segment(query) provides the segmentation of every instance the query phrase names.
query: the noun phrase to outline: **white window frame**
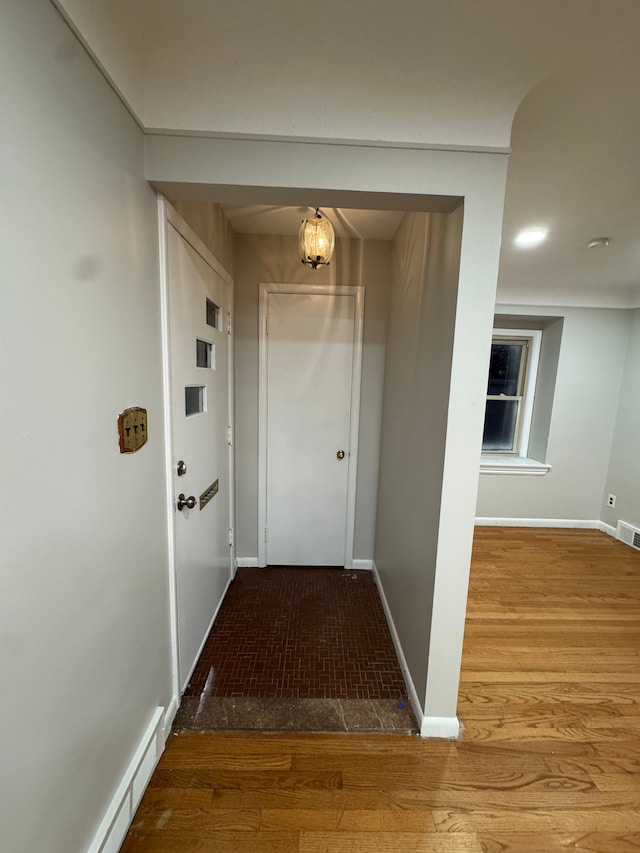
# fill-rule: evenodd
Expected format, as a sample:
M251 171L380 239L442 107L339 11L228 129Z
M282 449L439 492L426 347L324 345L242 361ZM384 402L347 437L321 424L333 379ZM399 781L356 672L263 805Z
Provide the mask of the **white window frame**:
M518 341L527 340L528 344L525 369L524 386L522 390L522 399L515 445L514 451L489 451L482 449L483 460L495 461L500 458L512 461L516 458L524 459L528 458L528 449L530 437L542 337L542 331L529 329L504 329L494 328L492 334L492 344L498 339L503 340L511 338Z

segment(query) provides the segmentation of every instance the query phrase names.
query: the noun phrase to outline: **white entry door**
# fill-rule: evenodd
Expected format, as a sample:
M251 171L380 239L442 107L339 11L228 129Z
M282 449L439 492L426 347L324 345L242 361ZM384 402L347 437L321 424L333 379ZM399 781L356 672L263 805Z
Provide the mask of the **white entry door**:
M321 566L350 566L353 555L353 528L360 373L360 355L363 288L297 287L277 291L275 285L263 285L261 302L263 331L261 378L262 418L261 467L264 477L263 490L264 543L260 562L264 565Z
M184 690L230 580L232 563L230 510L232 495L230 444L231 284L228 276L171 209L166 205L170 221L166 222L167 303L171 397L171 480L172 488L179 688ZM199 249L194 249L176 226L182 230Z

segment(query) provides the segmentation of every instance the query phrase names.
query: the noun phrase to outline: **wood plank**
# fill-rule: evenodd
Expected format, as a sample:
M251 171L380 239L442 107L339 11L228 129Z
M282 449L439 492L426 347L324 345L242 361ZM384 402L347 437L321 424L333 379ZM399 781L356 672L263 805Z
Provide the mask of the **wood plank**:
M632 833L621 835L612 833L597 832L584 834L557 834L539 833L534 835L522 833L479 833L479 839L484 853L561 853L565 853L568 849L580 851L591 851L591 853L636 853L640 848L640 835Z
M460 853L482 853L482 849L475 833L462 833L455 835L427 834L404 832L379 833L375 832L341 833L338 838L336 833L324 833L302 832L300 838L300 853L354 853Z
M435 832L435 827L430 811L422 809L415 810L403 809L343 809L263 809L261 828L275 830L352 833L364 831L371 832L405 832L416 833Z
M342 788L341 773L333 771L305 771L284 773L273 771L241 771L233 772L228 770L189 768L175 770L171 769L167 770L159 767L154 774L149 787L198 788L214 789L217 791L239 789L244 790L266 790L274 788L284 790L328 790Z
M299 833L273 832L236 832L220 831L215 836L207 837L184 833L177 841L175 836L160 833L150 834L129 833L119 853L299 853Z
M164 835L179 836L189 834L208 837L221 831L240 832L254 832L261 829L261 812L257 809L249 809L183 808L145 808L138 809L133 828L140 835L149 833L160 832Z
M619 810L615 808L608 810L577 810L567 809L546 811L542 809L516 810L512 812L478 808L466 810L434 810L433 816L438 832L455 833L485 832L574 833L601 832L624 833L640 831L640 812L634 809Z

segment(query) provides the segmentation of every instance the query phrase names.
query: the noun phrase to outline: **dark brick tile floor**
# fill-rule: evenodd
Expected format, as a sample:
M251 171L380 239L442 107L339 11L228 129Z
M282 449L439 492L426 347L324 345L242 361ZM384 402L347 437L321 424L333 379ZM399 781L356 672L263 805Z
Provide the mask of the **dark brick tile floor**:
M407 701L406 689L372 573L331 568L238 569L185 693L185 697L252 697L290 699L354 699Z

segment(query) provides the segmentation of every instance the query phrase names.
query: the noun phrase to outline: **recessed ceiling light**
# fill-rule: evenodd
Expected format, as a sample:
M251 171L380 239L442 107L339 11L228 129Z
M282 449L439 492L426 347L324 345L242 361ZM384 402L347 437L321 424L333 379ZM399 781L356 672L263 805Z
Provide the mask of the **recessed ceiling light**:
M521 231L517 234L514 241L517 246L521 248L532 248L542 243L546 239L547 233L547 229L535 228L529 228Z
M588 241L587 246L589 248L594 248L607 247L610 242L610 238L606 237L597 237L599 238L594 238Z

